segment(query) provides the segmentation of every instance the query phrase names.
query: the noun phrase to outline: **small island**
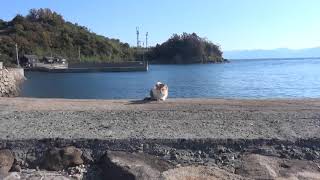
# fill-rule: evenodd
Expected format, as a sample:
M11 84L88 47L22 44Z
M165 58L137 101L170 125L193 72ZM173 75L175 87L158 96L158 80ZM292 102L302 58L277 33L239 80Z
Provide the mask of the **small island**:
M149 51L148 55L148 59L151 59L153 63L172 64L181 64L202 63L218 63L227 62L227 60L222 57L223 52L221 50L219 46L215 44L204 38L199 37L196 33L189 34L184 32L182 35L175 34L169 39L165 42L160 45L158 44Z
M72 23L65 20L61 15L46 8L47 9L31 9L26 16L18 15L10 21L5 21L0 19L0 61L4 62L4 66L12 66L17 63L16 58L15 46L18 46L20 60L27 55L36 56L40 59L48 59L48 57L54 58L65 59L70 63L80 63L84 64L101 63L124 63L132 61L146 61L157 64L179 64L202 63L216 63L227 62L222 56L222 52L219 46L204 38L199 37L196 33L184 33L180 35L175 34L165 42L154 47L132 47L127 43L122 42L118 39L115 39L102 36L90 31L87 27L81 26L76 23ZM20 63L25 66L25 60Z

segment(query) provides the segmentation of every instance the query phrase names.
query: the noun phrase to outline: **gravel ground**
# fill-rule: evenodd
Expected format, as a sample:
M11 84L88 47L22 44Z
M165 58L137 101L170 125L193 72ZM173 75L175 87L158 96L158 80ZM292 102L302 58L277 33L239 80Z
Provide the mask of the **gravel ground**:
M134 100L80 100L58 99L16 98L0 98L0 138L12 140L21 139L62 138L70 139L81 138L114 139L137 138L155 138L160 139L169 138L178 138L193 139L197 138L236 139L240 138L249 139L261 138L265 139L274 138L288 140L293 140L299 138L320 138L320 99L290 100L238 100L216 99L170 99L164 102L146 102Z

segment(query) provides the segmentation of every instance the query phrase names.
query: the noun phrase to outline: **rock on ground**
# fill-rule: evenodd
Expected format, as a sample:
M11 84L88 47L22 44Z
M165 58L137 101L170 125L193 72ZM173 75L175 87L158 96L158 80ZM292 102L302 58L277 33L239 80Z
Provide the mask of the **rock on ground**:
M84 174L86 171L86 167L82 165L74 167L68 168L67 171L50 171L42 170L28 169L24 169L20 172L12 172L8 174L5 178L0 180L81 180L86 178L84 178ZM92 179L86 179L89 180L97 180L94 178L90 178Z
M6 176L11 168L14 162L14 157L10 150L6 149L2 149L4 150L0 150L0 178Z
M138 179L140 180L159 179L162 171L163 172L173 167L170 164L154 156L151 156L147 154L139 153L132 153L112 151L108 151L102 159L102 167L104 170L104 175L106 179L118 179L125 180Z
M4 176L3 180L18 180L22 179L19 173L15 172L11 172L13 173L9 173L5 178Z
M200 166L188 166L186 167L181 167L169 170L163 173L163 179L168 180L245 180L246 178L240 176L235 174L230 173L224 170L220 169L216 167Z
M311 161L297 160L293 160L283 159L275 157L264 156L255 154L250 154L242 157L242 162L240 166L236 168L236 173L245 177L256 179L271 179L280 180L284 179L301 180L320 180L320 168L319 164Z
M65 169L66 168L83 164L83 161L81 157L82 155L82 151L79 149L72 146L68 146L70 147L60 148L54 148L50 150L45 154L44 161L44 168L48 170L56 170L56 171Z
M32 180L76 180L64 174L58 172L50 171L39 171L33 170L27 169L29 170L25 170L20 173L19 174L19 175L21 179Z

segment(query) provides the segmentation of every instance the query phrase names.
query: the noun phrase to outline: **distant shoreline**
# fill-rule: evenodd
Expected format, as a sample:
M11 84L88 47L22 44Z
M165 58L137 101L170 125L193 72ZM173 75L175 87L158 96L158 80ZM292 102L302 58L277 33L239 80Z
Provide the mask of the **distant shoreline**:
M307 59L320 59L320 57L297 57L295 58L242 58L236 59L238 58L231 58L227 60L292 60Z

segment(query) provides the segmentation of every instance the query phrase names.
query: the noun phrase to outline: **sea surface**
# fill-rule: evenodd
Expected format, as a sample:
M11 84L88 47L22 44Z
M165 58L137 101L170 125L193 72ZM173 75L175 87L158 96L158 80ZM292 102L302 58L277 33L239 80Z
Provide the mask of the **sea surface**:
M21 96L28 97L51 98L109 99L142 99L149 96L149 90L158 80L169 85L169 97L176 98L257 98L261 99L274 98L320 98L320 59L288 59L290 60L280 59L263 60L233 60L229 63L223 64L172 65L150 65L148 72L95 73L54 73L32 72L24 72L27 79L21 87Z

